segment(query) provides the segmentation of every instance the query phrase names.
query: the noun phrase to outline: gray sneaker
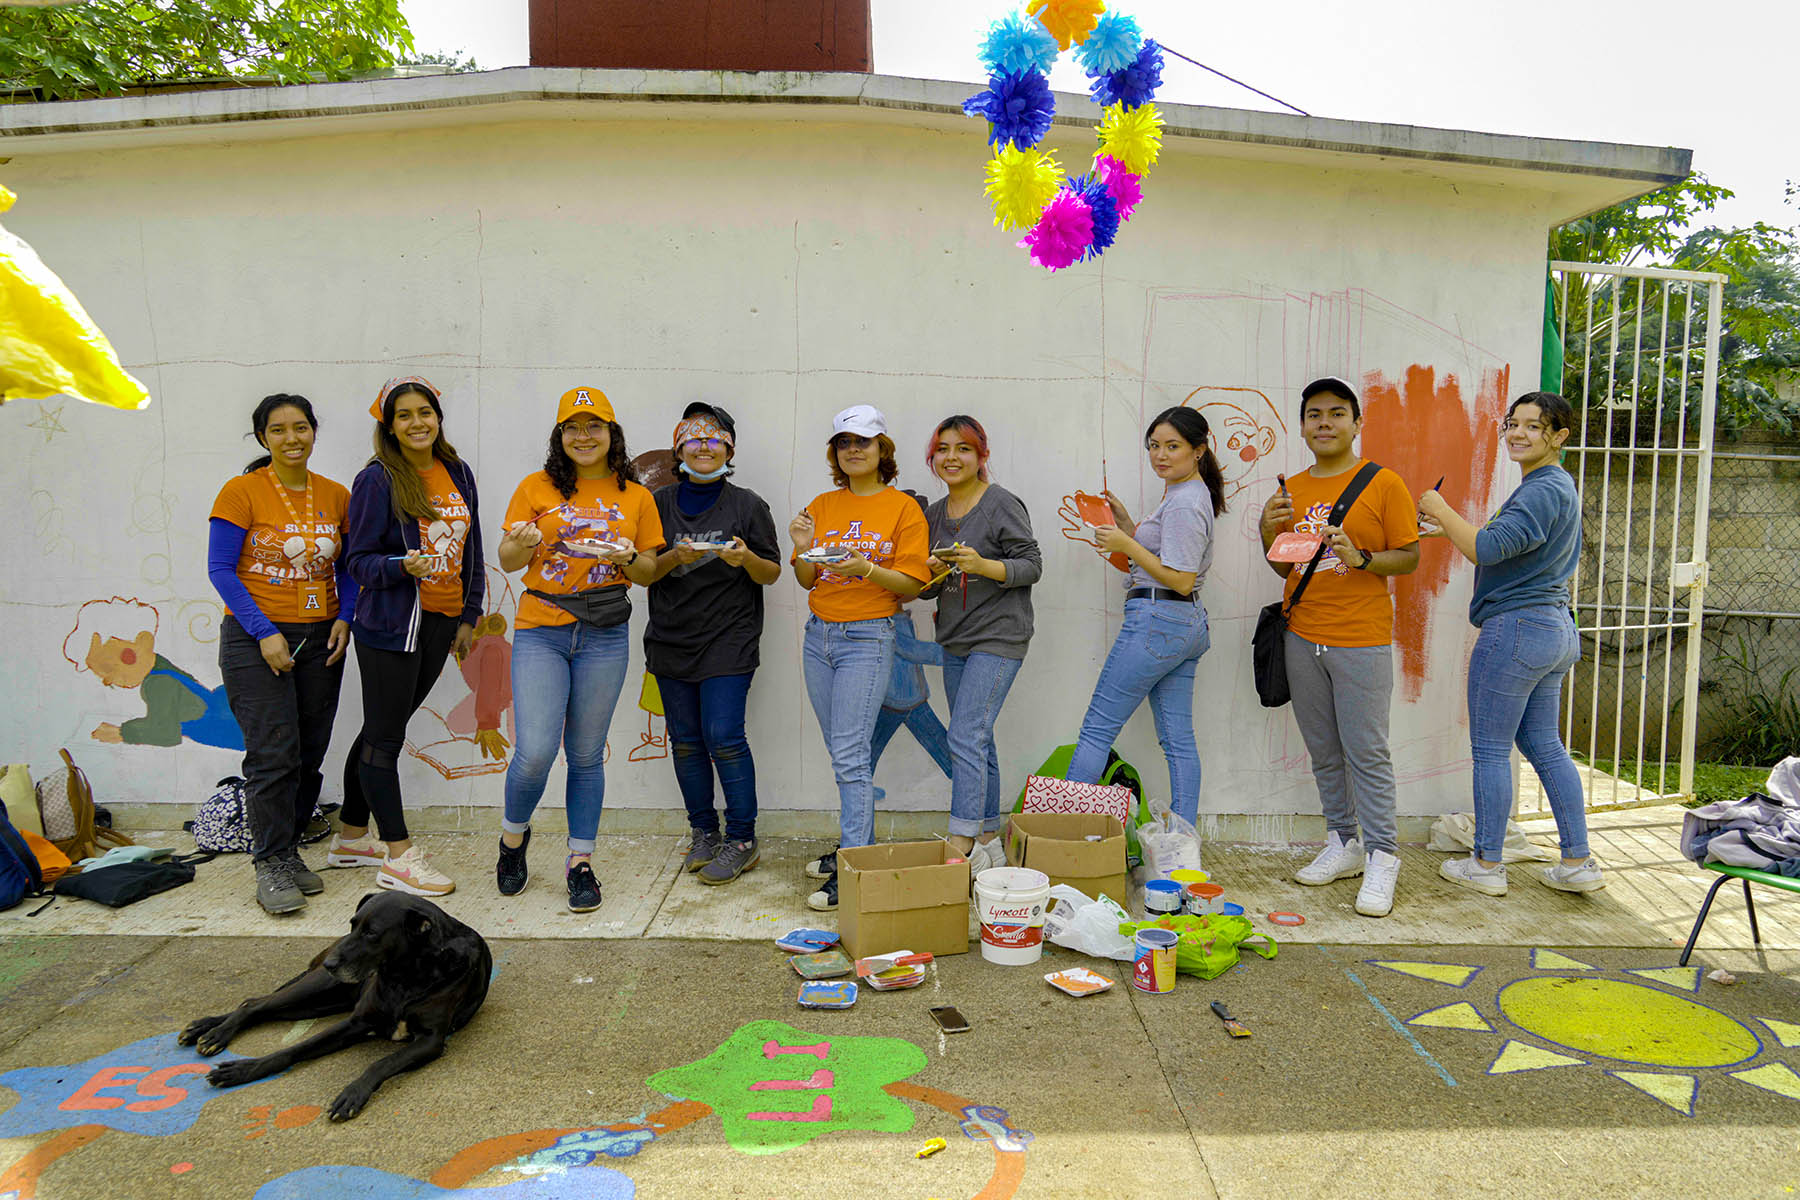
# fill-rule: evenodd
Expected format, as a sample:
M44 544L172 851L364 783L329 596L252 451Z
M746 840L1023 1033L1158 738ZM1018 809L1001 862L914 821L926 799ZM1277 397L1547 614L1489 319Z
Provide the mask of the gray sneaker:
M1596 861L1591 857L1572 867L1559 862L1540 871L1541 882L1551 888L1565 892L1582 893L1603 889L1606 885Z
M279 856L255 862L258 903L271 915L285 914L305 907L306 901L293 878L287 861Z
M290 875L296 887L305 895L318 895L324 890L321 877L307 867L298 849L294 848L285 852L280 856L286 861Z
M754 838L747 840L728 839L722 842L715 856L699 873L701 883L716 885L731 882L744 872L755 867L760 860L758 842Z
M682 870L686 873L696 872L711 862L718 851L721 843L721 834L716 830L704 830L692 827L691 834L690 848L682 864Z

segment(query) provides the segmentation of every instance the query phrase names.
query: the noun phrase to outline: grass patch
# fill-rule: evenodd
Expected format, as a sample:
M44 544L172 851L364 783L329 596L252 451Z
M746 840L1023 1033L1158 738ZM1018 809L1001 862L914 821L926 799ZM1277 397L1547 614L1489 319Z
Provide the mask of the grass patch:
M1694 768L1694 799L1688 803L1690 807L1721 801L1737 800L1752 792L1762 792L1766 786L1770 768L1697 761ZM1679 787L1679 765L1669 763L1665 775L1659 763L1645 761L1640 780L1635 762L1625 762L1615 769L1611 760L1597 759L1593 762L1597 769L1649 790L1656 790L1660 775L1669 791ZM1575 753L1574 758L1579 762L1587 762L1585 756Z

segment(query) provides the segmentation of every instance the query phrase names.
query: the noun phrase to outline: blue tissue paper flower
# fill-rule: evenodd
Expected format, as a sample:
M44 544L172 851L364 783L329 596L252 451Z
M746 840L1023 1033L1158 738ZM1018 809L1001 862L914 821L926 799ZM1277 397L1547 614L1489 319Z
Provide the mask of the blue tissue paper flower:
M1141 30L1135 18L1108 11L1102 15L1086 40L1075 50L1075 57L1089 77L1109 75L1130 66L1137 57L1142 39Z
M1131 64L1109 75L1094 78L1090 91L1096 102L1105 107L1118 103L1128 110L1134 109L1150 101L1160 86L1164 62L1161 49L1154 40L1146 39Z
M1081 197L1092 210L1093 240L1083 259L1096 258L1115 242L1120 222L1116 203L1111 192L1097 174L1090 173L1066 180L1065 188Z
M1009 143L1021 149L1034 147L1049 130L1055 111L1054 98L1045 75L1034 70L1022 73L994 75L990 80L988 89L964 101L963 108L966 115L984 117L990 122L989 143L996 146Z
M991 75L1022 74L1028 71L1048 73L1059 52L1056 40L1037 20L1016 12L993 23L979 52L980 59ZM1118 69L1129 62L1131 55L1127 54L1125 60L1112 69Z

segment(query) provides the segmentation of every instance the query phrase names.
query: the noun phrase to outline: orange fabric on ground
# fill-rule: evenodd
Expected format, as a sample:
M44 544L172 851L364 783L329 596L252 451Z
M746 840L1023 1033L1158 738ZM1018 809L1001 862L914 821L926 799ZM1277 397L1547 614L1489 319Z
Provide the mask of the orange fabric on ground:
M306 512L306 492L287 491L292 513L275 489L283 486L265 469L231 478L217 496L209 517L222 519L247 531L235 572L264 616L274 623L306 623L338 617L338 600L335 583L335 562L343 543L341 530L350 496L345 486L318 474L310 474L313 512ZM299 583L317 581L325 584L325 602L322 612L302 613ZM245 614L232 614L242 621Z
M1389 645L1392 641L1393 605L1387 577L1352 568L1327 549L1299 605L1292 612L1288 626L1297 636L1320 645L1351 647ZM1393 470L1381 469L1351 507L1342 526L1354 546L1372 552L1400 548L1418 541L1417 506L1404 481ZM1331 508L1365 462L1360 458L1350 469L1324 480L1313 478L1311 468L1286 478L1296 516L1289 529L1317 535L1326 527ZM1290 598L1306 568L1299 563L1287 577L1283 598Z
M471 513L444 464L434 457L430 468L420 473L430 503L440 515L437 521L420 521L420 544L423 554L444 556L444 568L419 580L421 606L426 611L459 618L463 610L462 563Z
M872 496L858 496L844 488L819 495L806 506L814 521L813 547L841 547L859 552L879 567L893 569L925 583L928 579L929 532L922 510L913 499L890 486ZM812 612L825 621L844 622L884 618L898 613L901 601L895 593L866 580L832 572L828 566L820 566L808 600Z
M524 520L537 524L543 535L526 568L525 587L552 594L567 594L630 583L621 568L566 547L568 540L628 541L643 553L654 554L665 542L661 521L650 491L637 483L627 483L621 488L615 479L578 479L575 492L566 502L546 473L539 471L521 481L506 509L505 524L509 528ZM519 597L516 628L564 625L576 619L572 614L528 594Z

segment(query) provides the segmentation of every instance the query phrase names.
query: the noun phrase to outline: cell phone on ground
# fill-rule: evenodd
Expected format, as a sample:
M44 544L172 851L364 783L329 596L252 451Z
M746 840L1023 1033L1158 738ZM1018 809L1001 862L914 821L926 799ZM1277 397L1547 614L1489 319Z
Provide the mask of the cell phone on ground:
M971 1027L967 1020L955 1006L934 1006L929 1009L930 1014L944 1033L958 1033L968 1031Z

